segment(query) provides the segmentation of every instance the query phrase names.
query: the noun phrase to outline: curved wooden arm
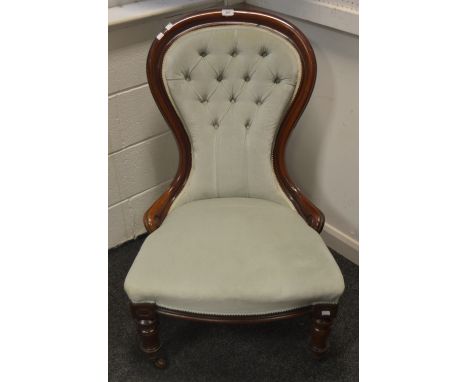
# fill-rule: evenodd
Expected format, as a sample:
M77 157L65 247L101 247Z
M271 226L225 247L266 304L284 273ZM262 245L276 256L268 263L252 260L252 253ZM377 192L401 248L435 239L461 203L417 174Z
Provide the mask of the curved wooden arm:
M288 175L284 159L286 142L292 128L291 128L285 137L278 138L276 144L274 152L276 153L273 158L275 171L279 182L283 190L296 209L306 222L310 226L315 230L320 233L324 227L325 219L323 212L306 197Z
M155 231L161 224L167 214L170 205L171 204L167 202L171 199L171 193L170 189L168 189L158 198L146 212L144 215L144 224L146 229L148 233Z
M307 105L315 85L317 70L317 66L314 52L307 37L299 30L294 28L293 40L297 48L301 58L303 69L301 81L295 98L288 112L285 116L277 135L273 152L273 164L277 178L283 190L298 212L304 218L308 225L320 233L322 231L325 221L325 217L321 210L316 206L303 194L299 188L291 179L288 174L285 162L285 154L287 142L292 131Z
M182 188L183 188L190 172L191 161L190 146L182 142L184 142L183 138L176 136L179 148L179 164L176 175L170 186L151 206L144 215L144 224L148 233L155 231L162 223L167 215L170 207ZM188 137L184 137L188 140Z
M293 184L291 187L292 190L290 195L290 199L295 206L295 207L310 227L320 233L323 229L325 221L325 217L322 211L315 205Z
M285 163L285 149L290 133L296 124L308 102L315 84L317 68L314 52L306 36L298 29L285 20L274 15L262 12L236 10L234 15L225 18L220 9L191 15L175 23L169 30L165 30L162 38L154 40L149 52L147 62L147 71L148 83L155 101L167 123L173 132L178 145L179 153L179 166L175 177L168 190L149 208L144 217L144 223L148 232L152 232L161 225L175 199L185 185L191 169L191 144L186 131L165 89L162 74L162 65L165 53L179 35L193 28L229 24L235 22L262 25L280 32L297 48L302 64L302 76L295 97L286 113L277 133L273 150L273 165L276 176L284 192L299 213L312 228L319 232L323 229L325 219L323 213L310 201L302 193L289 177L287 171Z

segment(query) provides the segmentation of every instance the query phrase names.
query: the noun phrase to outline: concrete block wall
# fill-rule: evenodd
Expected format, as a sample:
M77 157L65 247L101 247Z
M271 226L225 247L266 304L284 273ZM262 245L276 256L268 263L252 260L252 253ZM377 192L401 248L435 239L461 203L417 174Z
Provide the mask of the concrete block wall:
M108 246L111 248L146 232L143 223L143 215L146 210L165 190L173 179L178 163L178 151L172 134L154 102L147 83L146 74L146 60L148 51L155 37L169 23L197 10L221 5L222 1L212 0L176 0L172 1L156 0L137 2L133 0L109 0L109 8L124 5L117 8L120 12L118 17L113 12L108 35L108 133ZM147 15L150 10L153 16L130 21L139 11ZM116 18L120 17L128 21L115 24ZM239 3L239 0L233 0L231 4Z
M109 119L108 156L108 217L109 221L108 244L110 248L144 233L143 214L151 204L166 188L174 176L178 162L177 148L173 136L154 102L147 84L145 68L147 53L155 35L170 21L169 16L127 26L109 31L109 101L108 105Z

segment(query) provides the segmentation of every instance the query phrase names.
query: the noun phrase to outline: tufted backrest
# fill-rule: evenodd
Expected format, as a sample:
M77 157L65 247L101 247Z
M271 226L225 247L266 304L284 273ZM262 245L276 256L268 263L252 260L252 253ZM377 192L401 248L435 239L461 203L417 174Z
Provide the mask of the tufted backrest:
M191 170L186 184L174 202L172 208L194 200L223 197L250 197L270 200L294 208L280 187L273 168L272 155L274 140L283 117L295 94L301 78L302 67L300 58L294 46L281 34L263 26L234 24L206 27L187 32L176 39L165 53L162 65L162 76L167 93L190 139L192 160Z
M317 69L314 52L306 36L295 26L277 16L254 10L210 10L190 15L166 27L155 39L148 54L147 65L148 83L156 103L175 136L179 151L179 164L176 175L168 188L145 213L144 222L149 233L158 228L171 210L189 202L202 199L230 197L260 198L281 204L296 210L313 229L320 233L324 225L325 216L301 191L289 176L285 162L286 142L308 102L315 83Z

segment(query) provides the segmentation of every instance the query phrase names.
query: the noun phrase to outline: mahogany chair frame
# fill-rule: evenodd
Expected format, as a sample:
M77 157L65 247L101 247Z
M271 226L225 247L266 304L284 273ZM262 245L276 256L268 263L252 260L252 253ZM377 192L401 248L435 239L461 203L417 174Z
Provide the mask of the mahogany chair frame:
M170 186L153 204L144 214L144 224L149 234L162 224L172 204L185 185L191 171L191 146L189 137L166 91L163 80L162 65L165 53L174 41L185 33L196 29L222 25L243 24L261 25L280 33L297 49L303 67L301 80L294 99L284 117L276 135L273 148L273 166L277 179L285 194L308 225L318 232L322 230L325 220L323 213L305 196L289 177L285 162L286 144L291 133L307 104L315 84L317 68L314 52L306 36L298 29L284 20L272 14L250 10L236 10L232 16L224 16L221 10L212 10L188 16L175 23L154 41L149 51L147 62L147 77L151 92L162 114L173 133L177 142L179 153L179 165L175 176ZM131 313L137 325L137 331L140 338L140 347L159 368L166 368L166 360L160 355L159 328L158 315L163 315L187 320L217 323L240 324L252 324L292 318L309 314L311 318L311 349L314 356L320 357L328 350L327 341L333 320L337 312L337 304L320 304L284 312L249 316L198 314L164 308L152 303L130 303Z

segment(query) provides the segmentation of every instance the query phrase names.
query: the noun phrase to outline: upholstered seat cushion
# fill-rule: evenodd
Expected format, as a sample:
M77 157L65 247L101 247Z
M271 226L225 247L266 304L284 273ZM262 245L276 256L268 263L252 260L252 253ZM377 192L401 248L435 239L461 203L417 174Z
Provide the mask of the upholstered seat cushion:
M344 282L338 266L317 232L310 228L296 212L282 205L265 200L249 198L218 198L194 201L174 209L159 228L146 239L126 278L125 289L132 302L153 302L160 306L183 311L212 314L253 315L284 311L319 303L336 303L344 289Z

